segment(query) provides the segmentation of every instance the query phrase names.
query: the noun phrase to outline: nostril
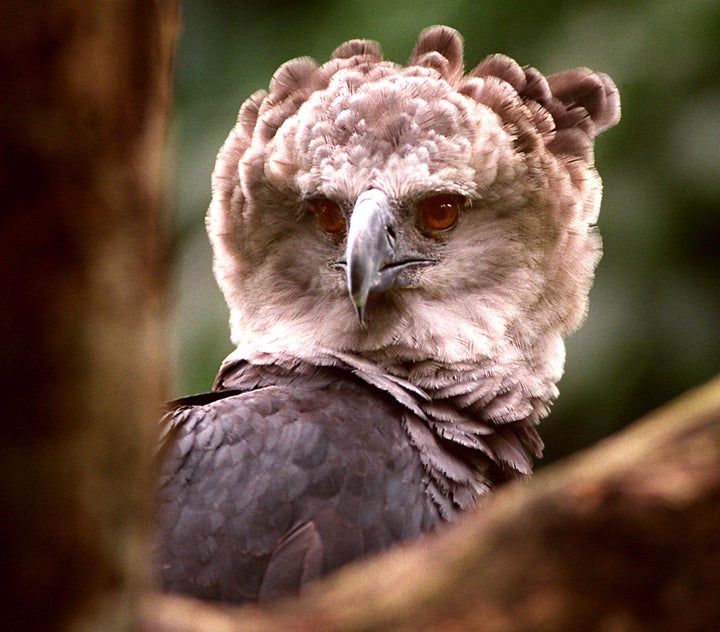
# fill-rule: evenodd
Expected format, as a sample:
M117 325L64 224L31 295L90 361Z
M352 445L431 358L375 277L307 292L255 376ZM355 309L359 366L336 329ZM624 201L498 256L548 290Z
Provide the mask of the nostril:
M395 227L391 223L386 226L386 235L389 243L392 247L397 239Z

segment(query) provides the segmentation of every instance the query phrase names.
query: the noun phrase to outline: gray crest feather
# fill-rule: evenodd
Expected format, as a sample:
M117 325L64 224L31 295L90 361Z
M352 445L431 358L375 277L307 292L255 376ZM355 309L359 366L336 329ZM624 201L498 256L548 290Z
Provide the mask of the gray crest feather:
M470 72L469 76L485 77L492 76L502 80L511 85L514 90L519 94L523 92L527 85L526 74L515 60L503 54L494 54L487 57Z
M453 83L462 76L464 70L463 53L463 40L458 32L446 26L433 26L422 31L407 65L419 65L433 67L447 80ZM445 62L439 61L438 58L444 59Z
M277 103L290 97L299 104L306 99L309 94L319 87L319 78L317 61L309 57L300 57L287 62L276 71L270 82L270 92L272 96L273 102Z
M361 58L365 61L376 62L382 61L383 57L381 47L376 41L360 39L354 39L341 44L331 55L331 59L349 59L355 57Z

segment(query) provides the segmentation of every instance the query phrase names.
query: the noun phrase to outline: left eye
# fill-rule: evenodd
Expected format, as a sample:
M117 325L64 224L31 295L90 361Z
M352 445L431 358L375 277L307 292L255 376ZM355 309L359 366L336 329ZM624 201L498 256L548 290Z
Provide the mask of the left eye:
M439 194L423 199L418 203L416 208L418 220L422 228L433 232L449 230L455 226L459 218L465 200L462 196L450 194Z
M315 215L319 226L326 232L332 235L338 235L346 231L346 223L345 218L339 205L335 202L327 198L315 198L308 201L309 206Z

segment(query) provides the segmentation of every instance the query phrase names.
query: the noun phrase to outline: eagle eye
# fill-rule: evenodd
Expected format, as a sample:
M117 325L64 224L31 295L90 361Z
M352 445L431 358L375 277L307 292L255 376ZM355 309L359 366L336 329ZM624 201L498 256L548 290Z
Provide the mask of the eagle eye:
M421 228L430 232L445 231L454 227L458 220L465 200L462 196L451 194L437 194L421 200L417 205L417 215Z
M333 235L338 235L346 231L346 222L345 217L339 205L335 202L327 198L315 198L308 201L309 206L315 215L319 226L327 233Z

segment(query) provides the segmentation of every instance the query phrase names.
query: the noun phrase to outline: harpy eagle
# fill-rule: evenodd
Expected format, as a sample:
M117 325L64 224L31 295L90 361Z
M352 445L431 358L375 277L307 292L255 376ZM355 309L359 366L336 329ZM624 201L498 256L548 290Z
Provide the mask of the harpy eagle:
M501 482L528 474L543 445L535 429L554 399L564 363L564 335L580 325L601 246L596 227L602 182L593 165L593 138L619 120L619 95L610 77L583 68L546 76L503 55L491 55L465 75L461 36L449 27L432 27L422 32L406 67L384 61L377 42L356 39L342 44L321 67L309 57L288 61L277 70L267 91L256 92L241 106L237 123L216 159L207 224L215 255L214 272L228 302L234 352L222 363L212 393L181 400L165 418L160 460L158 573L166 591L237 603L297 592L308 582L355 559L432 530L474 505Z

